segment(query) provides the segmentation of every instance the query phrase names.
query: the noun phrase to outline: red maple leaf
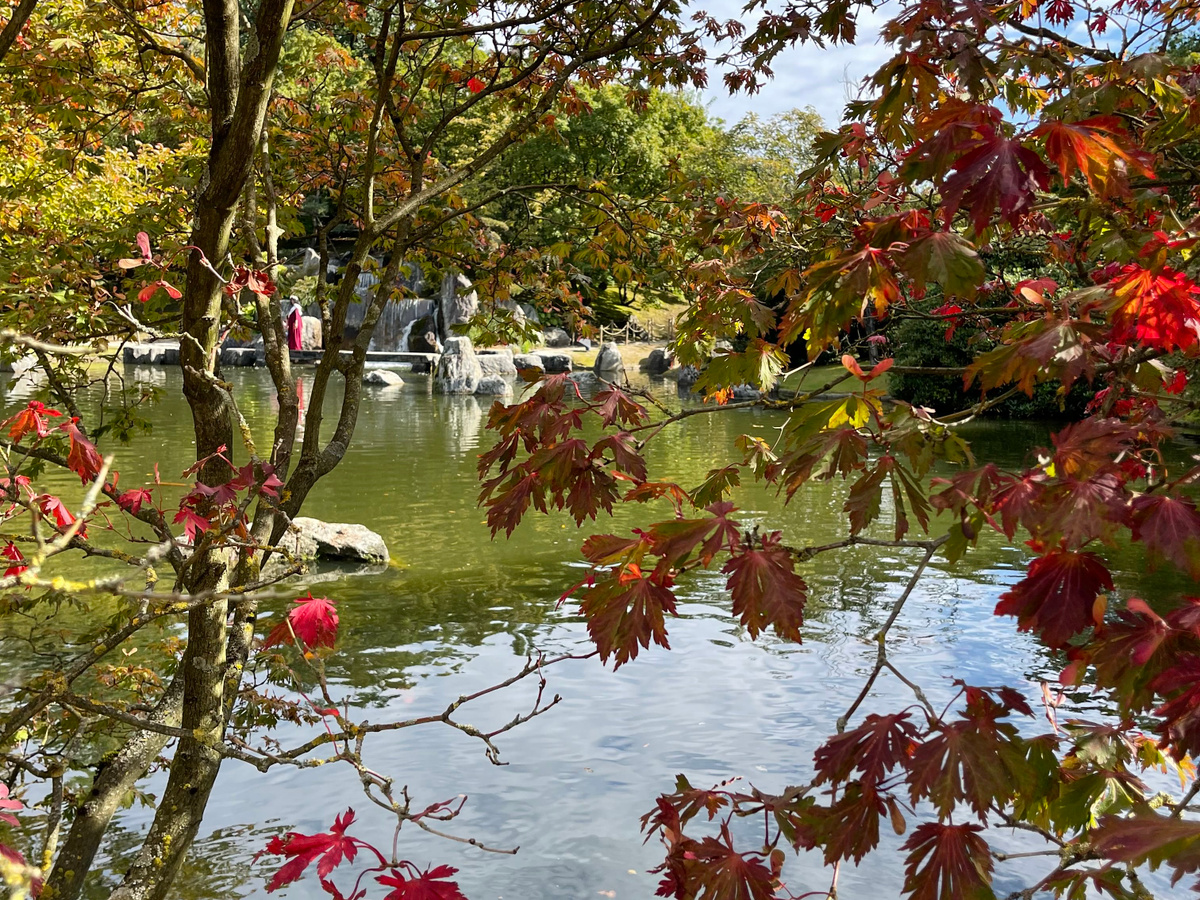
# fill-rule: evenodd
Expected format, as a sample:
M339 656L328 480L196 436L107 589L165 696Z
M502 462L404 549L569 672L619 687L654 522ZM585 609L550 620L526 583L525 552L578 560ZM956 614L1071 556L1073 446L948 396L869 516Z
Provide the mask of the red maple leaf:
M727 825L723 824L721 830L721 838L706 837L691 850L701 865L698 880L703 884L703 892L699 896L718 898L722 900L772 900L779 883L776 873L764 863L763 857L753 853L742 854L735 851Z
M16 576L28 568L24 557L14 543L10 541L5 546L3 550L0 554L6 559L14 563L6 569L3 575L6 578Z
M50 432L49 426L44 417L58 417L62 415L59 411L46 408L40 401L29 401L27 407L0 424L9 426L9 435L12 440L19 442L23 437L31 432L35 433L38 438L46 438Z
M353 861L360 841L345 835L345 831L354 820L354 811L350 809L336 818L330 832L313 835L304 835L293 832L272 838L262 852L287 857L288 861L274 873L267 886L267 891L272 892L297 880L314 860L319 859L317 867L318 876L323 880L344 860Z
M322 647L333 648L336 639L339 621L335 605L326 598L315 598L310 592L306 597L296 598L293 602L297 605L288 611L285 621L281 622L271 631L263 645L263 649L280 644L293 644L293 633L303 644L306 651Z
M676 782L676 793L661 796L657 800L656 809L644 815L641 820L641 826L644 832L649 827L651 833L664 827L677 834L684 825L702 811L707 812L707 818L710 822L720 809L730 804L729 796L726 792L717 790L706 790L694 788L683 774L678 774Z
M68 467L78 475L85 485L97 477L103 464L101 457L95 446L90 442L77 425L78 419L73 417L68 421L59 427L69 435L70 441L70 447L67 460Z
M1089 842L1095 850L1110 859L1120 862L1129 862L1139 865L1148 861L1155 866L1166 862L1176 870L1172 882L1177 883L1184 873L1200 871L1200 823L1182 818L1160 815L1146 810L1131 816L1105 815L1089 837Z
M1057 121L1046 122L1033 131L1033 136L1046 138L1046 155L1058 168L1065 184L1074 170L1082 173L1092 191L1102 196L1127 193L1127 172L1133 171L1152 178L1153 172L1143 154L1130 149L1127 143L1127 134L1120 119L1115 116L1099 116L1072 123ZM1072 9L1069 0L1054 0L1050 7L1050 19L1057 5Z
M752 639L770 625L781 638L799 643L808 586L795 572L791 553L780 544L781 532L775 532L760 539L761 550L747 549L731 557L721 571L729 576L727 585L732 594L734 614L739 616Z
M53 519L59 531L66 529L75 522L75 518L60 498L46 494L38 496L34 499L43 516ZM80 536L86 536L86 527L79 530Z
M150 489L144 488L139 488L126 491L119 495L117 502L121 508L135 515L140 512L143 505L152 502L152 493Z
M468 89L473 93L480 93L487 87L486 83L477 77L471 77L467 82Z
M398 869L392 869L392 874L376 876L376 880L379 884L395 888L385 896L384 900L466 900L456 882L446 880L457 873L458 869L446 865L442 865L421 872L412 867L414 877L406 878Z
M651 642L669 649L665 624L665 614L675 615L676 605L669 574L657 570L646 577L637 564L625 564L610 577L599 581L584 592L580 602L580 610L587 622L588 631L603 660L613 657L617 668L636 657L640 648L648 648Z
M1167 559L1196 579L1200 579L1200 517L1192 500L1186 497L1173 497L1165 494L1141 495L1133 501L1133 539L1144 543L1151 553Z
M194 546L198 544L201 537L212 525L209 519L205 518L186 506L181 506L173 519L173 523L177 524L183 522L187 541Z
M953 165L954 173L944 181L943 191L948 219L964 205L968 208L974 230L978 233L987 228L998 207L1001 219L1013 224L1034 207L1038 190L1046 190L1049 182L1049 171L1038 154L1017 141L1003 137L986 127L982 136L966 144L966 151Z
M1056 550L1033 560L1026 576L1009 591L1001 595L994 614L1017 616L1020 630L1037 632L1048 646L1056 649L1065 646L1072 637L1091 626L1100 624L1101 613L1096 602L1101 590L1113 590L1111 574L1094 553Z
M911 757L919 734L918 728L912 723L908 711L885 716L869 714L861 725L831 738L815 752L814 760L819 782L845 782L856 769L865 783L878 785L886 774Z
M988 845L979 835L983 829L973 824L954 825L928 821L918 826L902 848L909 851L906 868L906 878L903 890L911 895L911 900L944 900L991 896L990 884L993 865Z
M1197 344L1200 325L1200 303L1197 299L1200 288L1184 274L1166 267L1156 270L1146 269L1134 263L1121 268L1119 276L1109 282L1115 301L1110 320L1113 330L1113 339L1119 342L1139 341L1151 347L1167 352L1190 349Z

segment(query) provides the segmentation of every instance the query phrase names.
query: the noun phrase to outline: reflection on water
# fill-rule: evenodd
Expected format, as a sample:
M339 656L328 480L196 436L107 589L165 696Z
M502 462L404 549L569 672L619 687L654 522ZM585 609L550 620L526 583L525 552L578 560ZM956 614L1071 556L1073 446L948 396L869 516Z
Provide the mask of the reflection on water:
M805 644L794 647L767 637L753 644L730 618L721 575L700 572L681 586L680 620L670 623L672 651L653 650L614 674L593 659L556 666L548 689L565 698L557 708L502 738L506 767L489 765L476 741L447 728L412 729L368 743L369 765L408 784L418 804L469 794L457 831L521 853L502 857L415 833L404 840L405 854L422 866L432 861L456 865L468 897L522 900L653 896L656 879L644 872L662 858L655 844L642 845L637 820L682 771L698 784L740 775L770 790L808 778L812 750L854 698L875 657L871 636L882 623L916 560L894 550L855 548L805 564L811 597ZM583 536L566 517L531 516L508 540L491 541L478 507L475 465L489 403L431 394L427 377L406 374L403 390L368 389L352 450L314 492L305 511L331 521L360 522L382 533L398 563L382 572L318 585L339 604L343 632L330 670L338 697L369 708L372 722L440 712L453 698L514 674L531 648L557 653L589 650L585 629L570 607L555 608L560 592L580 578L577 550ZM964 673L980 684L1026 684L1057 669L1012 623L989 615L1000 592L1019 577L1025 553L990 539L957 570L935 565L921 582L892 633L891 659L937 701L954 693L948 678ZM178 893L186 899L264 894L266 864L250 864L273 828L321 831L349 804L360 813L358 833L386 843L391 833L384 815L366 805L350 769L272 770L266 775L229 761L209 806L206 831ZM692 487L731 452L738 433L774 438L782 416L760 411L692 417L654 440L648 451L652 473ZM841 481L807 487L789 506L750 483L736 497L744 522L782 529L791 544L821 543L845 535ZM190 423L175 370L128 369L125 376L165 381L169 398L152 412L155 436L132 448L116 448L123 485L150 479L156 459L165 475L192 462ZM902 880L895 836L886 837L884 851L842 874L843 897L899 896ZM1007 423L982 425L971 435L983 455L1017 467L1046 433L1037 426ZM242 392L240 406L266 447L273 399L265 371L230 372ZM530 706L534 685L523 685L475 704L466 721L494 728ZM109 850L118 859L133 849L150 811L129 809ZM793 866L792 894L828 888L828 876L815 856ZM893 678L884 676L868 706L891 710L909 704L912 696ZM314 878L287 889L291 897L323 897ZM636 522L629 512L594 528L623 531ZM1144 568L1140 555L1124 554L1116 564L1132 574ZM1175 590L1166 576L1155 576L1154 590ZM661 397L678 404L669 381Z

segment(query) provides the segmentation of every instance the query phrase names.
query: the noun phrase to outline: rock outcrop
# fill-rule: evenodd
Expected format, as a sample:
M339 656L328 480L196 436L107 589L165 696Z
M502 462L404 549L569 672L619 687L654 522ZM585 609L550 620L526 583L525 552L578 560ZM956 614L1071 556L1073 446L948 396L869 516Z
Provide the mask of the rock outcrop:
M400 387L404 385L404 382L400 375L393 371L382 369L373 369L366 372L363 378L363 383L369 385L387 387Z
M624 364L618 346L613 343L605 343L601 347L593 366L593 373L600 379L610 382L620 382L624 380Z
M640 362L639 367L651 375L663 375L674 365L674 359L671 353L665 348L660 348L653 349L648 357Z
M387 563L391 558L383 537L360 524L344 523L331 523L308 517L296 517L280 542L280 546L298 560L312 560L317 559Z
M450 394L473 394L483 376L479 361L469 338L462 336L446 338L443 354L437 366L435 385L440 392Z
M485 375L479 382L475 390L475 395L480 396L511 397L513 393L512 383L508 379L498 375Z
M474 290L470 290L471 283L464 275L451 273L444 276L442 282L440 300L444 340L448 343L455 333L452 329L454 325L464 323L471 319L478 311L478 295Z
M560 348L570 346L572 342L571 337L564 329L557 327L551 327L543 330L543 333L545 346L552 348Z
M498 376L502 378L516 379L517 375L517 369L512 352L509 348L479 352L477 355L483 376Z

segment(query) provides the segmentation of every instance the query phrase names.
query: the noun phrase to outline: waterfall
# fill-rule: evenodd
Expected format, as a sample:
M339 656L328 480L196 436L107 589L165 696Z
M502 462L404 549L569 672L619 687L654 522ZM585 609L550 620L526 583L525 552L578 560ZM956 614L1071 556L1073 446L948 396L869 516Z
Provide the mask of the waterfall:
M405 352L409 350L409 338L416 323L435 314L436 306L434 300L421 298L409 298L398 300L391 300L386 303L380 315L369 347L370 351Z
M404 326L400 335L397 349L401 352L407 352L409 349L409 340L413 326L415 325L417 320L413 319Z

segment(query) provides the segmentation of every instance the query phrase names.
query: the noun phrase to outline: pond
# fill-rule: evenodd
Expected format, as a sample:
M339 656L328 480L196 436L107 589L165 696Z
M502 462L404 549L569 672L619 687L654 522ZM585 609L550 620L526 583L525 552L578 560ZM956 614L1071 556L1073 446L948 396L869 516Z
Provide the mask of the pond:
M445 727L430 726L377 737L368 746L368 764L408 785L416 806L467 794L463 814L447 828L497 847L521 847L517 855L499 855L405 830L402 852L417 864L444 863L459 867L458 882L471 900L584 900L653 897L658 878L645 872L663 857L656 841L643 844L638 821L681 772L702 787L737 775L769 791L809 778L812 752L853 700L874 660L873 635L917 562L916 552L858 548L824 555L801 569L811 591L803 645L784 644L769 636L752 643L731 617L721 575L701 572L681 588L680 618L668 623L672 650L653 649L615 672L594 658L557 665L549 671L549 692L563 696L559 706L499 739L505 766L489 764L478 741ZM528 652L583 653L591 646L570 602L558 608L559 595L581 577L578 548L586 532L626 530L634 521L626 512L579 530L567 517L531 515L509 539L492 540L477 504L476 456L488 442L484 402L432 394L427 377L405 375L405 388L372 390L363 404L353 449L311 496L304 512L331 521L362 523L382 534L397 562L383 572L311 583L338 604L342 633L329 669L335 693L380 722L439 712L454 698L502 680L519 670ZM965 675L975 684L1023 686L1029 696L1061 667L1007 620L990 615L1000 593L1020 577L1027 553L991 538L953 570L940 561L925 575L891 635L891 659L937 703L953 696L952 677ZM355 834L386 844L392 832L385 815L367 803L350 768L273 769L266 775L232 760L223 769L179 895L186 898L264 896L269 864L251 860L277 830L322 831L349 805L360 814ZM783 416L761 410L693 416L656 438L648 449L651 472L692 488L729 456L739 433L770 437ZM780 530L793 545L820 543L845 536L844 483L807 486L789 505L760 486L746 485L735 494L742 522ZM149 480L154 461L167 478L191 463L191 424L175 369L125 369L126 379L146 379L165 388L165 399L152 409L153 435L117 452L123 487ZM841 874L842 897L899 896L903 879L897 838L887 830L884 849ZM969 438L999 463L1016 466L1046 438L1046 428L1030 424L984 423ZM244 409L265 445L273 400L269 379L263 370L234 371ZM534 686L522 684L473 706L465 720L494 728L529 708ZM791 893L827 889L829 876L815 853L789 864ZM861 712L898 710L912 702L908 690L885 674ZM116 857L132 849L151 816L148 809L132 808L109 850ZM1114 558L1126 588L1173 590L1172 584L1146 585L1142 556L1125 551ZM998 865L998 894L1023 886L1022 869ZM285 891L302 900L324 896L311 876ZM652 387L669 404L680 404L671 381ZM1024 847L1019 838L996 833L997 850ZM92 895L104 896L105 876L99 876Z

